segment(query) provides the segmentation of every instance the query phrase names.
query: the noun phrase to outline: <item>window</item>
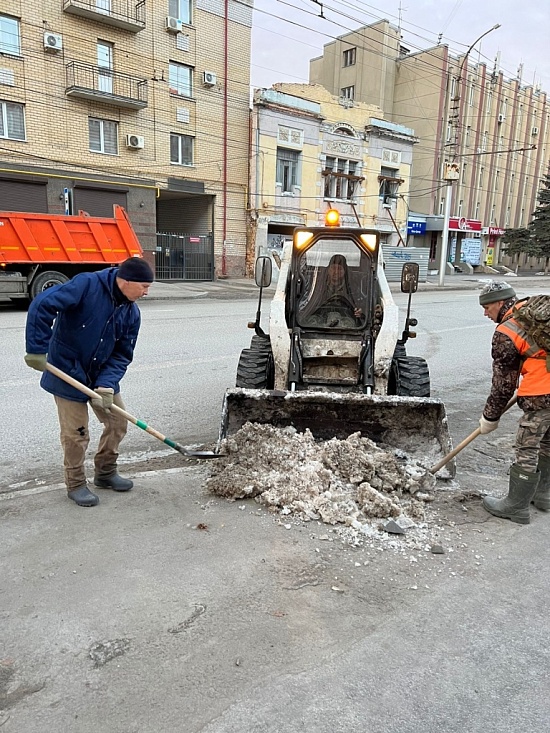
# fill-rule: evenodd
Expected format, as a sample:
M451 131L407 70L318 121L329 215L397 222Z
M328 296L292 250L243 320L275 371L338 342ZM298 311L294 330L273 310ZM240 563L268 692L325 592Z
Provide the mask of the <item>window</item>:
M114 46L112 43L104 41L98 41L97 46L97 64L99 68L98 77L98 87L99 91L112 94L113 90L113 66Z
M175 164L184 165L193 165L193 136L171 133L170 136L170 162Z
M404 182L398 176L399 171L381 166L381 172L379 178L379 197L384 204L390 204L397 199L399 185Z
M281 148L277 148L276 174L277 178L277 183L281 185L281 189L283 193L294 193L293 189L298 183L298 169L300 157L300 152Z
M475 219L477 220L479 218L480 208L480 204L479 200L476 204L474 218Z
M0 101L0 138L6 138L16 140L25 140L24 106L16 103Z
M0 15L0 53L16 55L20 55L20 42L19 21L15 18L8 16Z
M331 199L352 200L358 183L362 180L362 177L357 175L358 163L355 161L327 156L323 173L324 179L324 199Z
M94 118L89 118L89 145L91 151L105 154L118 155L118 122Z
M352 100L354 99L354 86L349 86L341 89L341 97Z
M450 91L450 96L451 100L453 99L455 95L456 83L456 78L454 77L451 78Z
M169 65L169 85L170 93L182 96L191 97L192 95L192 67L181 64L170 62Z
M169 0L168 7L168 15L177 18L186 24L191 24L192 20L191 15L191 9L192 5L191 0Z
M356 49L355 47L343 51L343 66L346 67L350 66L355 65L356 61Z
M460 200L458 205L458 209L457 213L458 217L462 217L463 213L463 200Z
M97 10L102 13L106 14L110 14L111 10L111 0L95 0L96 11Z

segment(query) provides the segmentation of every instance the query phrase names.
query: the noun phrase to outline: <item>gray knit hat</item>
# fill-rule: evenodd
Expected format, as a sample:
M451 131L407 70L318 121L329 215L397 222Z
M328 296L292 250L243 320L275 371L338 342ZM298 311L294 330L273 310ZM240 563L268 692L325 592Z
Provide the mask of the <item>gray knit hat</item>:
M505 301L516 296L515 290L506 282L498 282L492 280L483 287L479 297L479 303L483 306L499 301Z

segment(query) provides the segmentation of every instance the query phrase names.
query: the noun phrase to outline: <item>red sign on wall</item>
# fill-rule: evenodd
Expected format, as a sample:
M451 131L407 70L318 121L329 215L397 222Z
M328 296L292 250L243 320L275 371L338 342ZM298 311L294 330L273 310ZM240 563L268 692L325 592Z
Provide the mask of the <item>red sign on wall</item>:
M449 230L452 231L476 232L480 232L482 228L482 222L477 220L472 220L461 217L459 218L450 218L449 223Z

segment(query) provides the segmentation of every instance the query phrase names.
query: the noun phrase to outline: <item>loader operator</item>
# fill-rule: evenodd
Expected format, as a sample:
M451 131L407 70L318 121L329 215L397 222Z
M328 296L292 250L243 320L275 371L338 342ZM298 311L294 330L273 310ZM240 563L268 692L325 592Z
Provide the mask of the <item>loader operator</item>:
M88 507L98 505L99 499L87 486L84 463L89 442L87 396L46 370L47 361L95 391L98 397L90 400L95 414L104 427L95 457L95 487L122 492L133 488L133 482L120 476L117 471L118 447L127 430L127 419L109 410L113 404L124 409L119 383L132 360L140 325L140 312L135 301L146 294L154 278L152 270L144 260L132 256L117 267L80 274L63 284L47 289L34 299L29 308L26 329L26 365L43 372L41 386L53 395L57 406L68 496L79 506Z
M514 289L506 283L492 281L482 289L479 300L486 316L498 324L492 339L493 374L491 390L480 420L480 434L487 434L496 429L507 403L513 396L517 386L518 405L524 412L520 419L515 444L515 463L511 465L508 494L503 500L488 496L483 499L484 508L492 514L522 524L529 524L529 506L532 501L539 510L550 511L550 374L546 370L546 360L532 356L526 358L520 355L529 345L525 331L510 315L517 298Z
M304 307L300 317L300 322L305 326L314 326L334 328L354 328L361 324L363 314L362 309L357 306L351 289L347 264L345 256L340 254L335 254L331 258L326 269L322 271L309 301Z

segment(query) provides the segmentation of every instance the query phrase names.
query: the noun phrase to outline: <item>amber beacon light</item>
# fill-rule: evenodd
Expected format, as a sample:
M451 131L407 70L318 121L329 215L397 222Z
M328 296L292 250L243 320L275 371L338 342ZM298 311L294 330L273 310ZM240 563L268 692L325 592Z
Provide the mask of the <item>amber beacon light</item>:
M328 227L336 227L340 225L340 214L338 210L334 209L329 209L325 215L325 225Z

